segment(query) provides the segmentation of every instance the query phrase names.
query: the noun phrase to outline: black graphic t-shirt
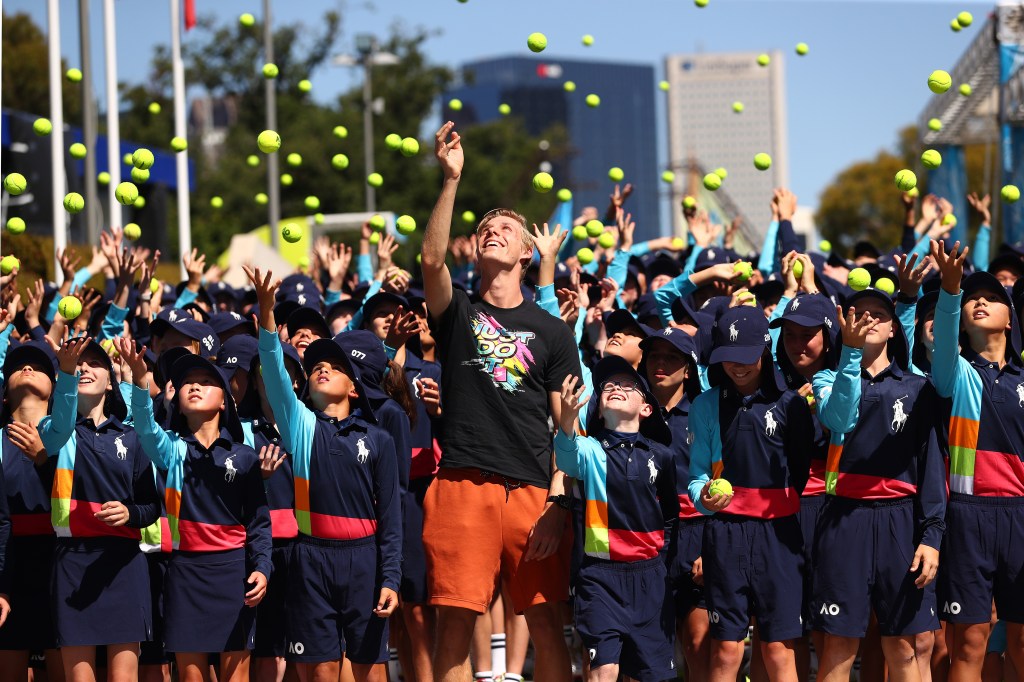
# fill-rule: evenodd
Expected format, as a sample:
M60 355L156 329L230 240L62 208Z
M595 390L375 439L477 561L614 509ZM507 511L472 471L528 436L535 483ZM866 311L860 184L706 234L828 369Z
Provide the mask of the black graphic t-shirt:
M482 301L472 303L465 292L454 289L451 304L436 323L436 336L442 370L443 422L441 467L477 468L534 486L547 488L550 483L552 442L549 427L549 392L558 392L565 376L581 374L574 339L567 325L528 300L511 309L496 308Z

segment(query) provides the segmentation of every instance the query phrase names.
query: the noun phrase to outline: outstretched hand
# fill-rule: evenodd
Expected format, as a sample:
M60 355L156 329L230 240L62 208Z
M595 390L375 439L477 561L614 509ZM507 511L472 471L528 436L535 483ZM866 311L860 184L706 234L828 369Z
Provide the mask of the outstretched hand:
M459 180L464 166L464 153L461 144L461 138L458 133L454 131L454 123L449 121L442 125L436 134L435 149L435 155L442 169L446 180ZM452 140L448 140L450 134Z
M898 272L900 291L904 296L917 297L924 279L931 270L931 264L927 258L915 266L920 254L914 253L908 258L906 254L894 256L898 266Z
M67 336L59 347L54 349L58 360L60 371L66 374L73 375L76 373L79 362L92 337L84 336ZM52 339L49 343L53 344Z
M867 336L881 321L871 317L869 313L865 312L857 319L855 308L850 307L845 317L842 308L837 305L837 315L843 344L851 348L861 349L865 345Z
M931 240L931 255L941 275L942 288L951 295L959 294L961 281L963 277L965 259L970 250L966 245L960 252L960 241L956 242L948 255L945 249L945 242Z
M146 381L147 369L145 358L146 346L142 346L136 349L135 344L131 339L123 336L113 339L115 347L122 361L131 371L133 383L140 388L149 388Z
M560 403L561 407L560 420L560 427L565 435L572 437L575 433L575 425L580 411L586 403L582 398L587 388L578 376L569 375L564 379L560 392Z
M275 303L275 296L281 284L281 280L275 280L273 273L267 269L265 276L259 268L243 265L243 270L256 290L259 309L260 324L265 329L272 332L276 332L276 324L273 310Z
M566 237L569 233L562 228L560 224L555 225L553 230L549 229L549 225L545 222L543 225L543 231L534 223L532 234L527 233L538 252L542 260L552 260L556 258L559 250Z

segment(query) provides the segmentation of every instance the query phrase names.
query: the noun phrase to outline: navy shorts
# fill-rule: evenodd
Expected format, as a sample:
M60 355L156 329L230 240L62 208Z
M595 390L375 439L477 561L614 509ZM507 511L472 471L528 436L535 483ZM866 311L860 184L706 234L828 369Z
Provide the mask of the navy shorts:
M56 648L56 634L52 616L51 591L51 579L54 555L55 535L42 536L16 536L9 539L7 545L7 562L6 567L11 611L5 625L0 628L0 650L41 650Z
M702 553L704 527L708 517L703 516L697 518L679 519L676 534L676 551L670 572L675 606L675 614L678 619L685 619L693 608L707 609L704 586L694 583L691 573L694 563Z
M267 593L256 608L256 627L254 657L284 657L287 647L287 639L285 629L285 618L287 599L287 568L296 541L292 538L273 539L272 555L272 573L269 577Z
M58 646L92 646L146 641L152 637L152 624L148 567L137 540L111 537L107 538L59 538L56 543L51 593Z
M938 600L941 619L955 623L988 623L991 617L991 606L994 599L999 619L1015 623L1024 623L1024 515L1024 500L1017 498L971 496L953 493L948 504L939 575Z
M663 558L656 558L630 563L605 561L585 558L578 575L574 608L577 632L589 653L591 668L618 663L622 674L642 682L659 682L676 677L673 646L674 614L671 591Z
M746 638L751 617L756 618L762 641L773 642L790 640L802 636L801 611L802 605L802 538L799 523L795 515L776 519L759 519L719 513L709 519L705 526L703 545L703 567L711 638L721 641L740 641Z
M423 541L423 504L426 491L433 479L432 475L410 480L408 490L404 493L403 516L403 542L402 575L399 593L404 603L415 604L425 604L428 598L426 556Z
M249 650L254 647L255 609L244 605L245 593L253 587L245 582L248 575L244 548L213 552L189 552L177 551L172 554L166 579L164 603L165 607L166 651L177 653L214 653Z
M164 649L165 633L165 626L163 598L167 571L170 559L170 553L158 551L145 553L149 577L149 586L152 622L152 640L141 642L139 664L144 665L160 665L170 662L171 658Z
M316 663L340 660L343 654L353 663L361 665L388 662L388 620L374 615L380 591L380 581L378 576L376 538L372 536L363 539L348 541L323 540L300 535L295 547L289 569L288 608L286 614L286 629L288 642L287 659L303 663Z
M820 513L814 545L814 575L810 614L813 630L844 637L860 638L864 636L873 610L882 636L914 635L938 629L934 583L921 590L914 583L919 574L909 572L918 543L914 517L915 500L911 498L888 501L864 501L831 497Z
M802 497L800 501L800 509L797 515L800 524L803 541L803 548L804 566L803 570L804 580L804 605L802 613L805 634L811 631L810 604L813 593L813 551L815 530L821 510L828 499L828 495L818 495L809 497Z

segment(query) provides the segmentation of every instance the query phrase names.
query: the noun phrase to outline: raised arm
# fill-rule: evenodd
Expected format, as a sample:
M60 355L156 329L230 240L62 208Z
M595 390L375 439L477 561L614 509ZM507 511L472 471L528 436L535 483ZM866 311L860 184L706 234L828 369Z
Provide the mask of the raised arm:
M934 324L934 346L932 358L932 382L941 397L948 398L952 396L960 375L964 369L961 365L959 351L959 341L962 294L960 284L964 269L964 260L969 249L965 248L961 251L957 242L950 254L946 255L944 242L932 240L931 245L931 254L941 275L941 287L935 309Z
M844 317L841 308L837 308L837 316L843 341L838 371L824 370L814 375L812 382L817 408L817 414L821 424L834 433L850 433L857 425L861 392L861 362L866 335L879 323L865 313L858 320L852 307Z
M452 299L452 288L451 275L445 263L456 193L464 165L464 155L459 134L454 131L454 123L448 121L436 133L435 153L444 175L442 189L428 221L422 245L421 258L425 295L430 315L437 319L446 311Z
M153 405L146 376L145 351L144 346L136 350L134 342L124 337L119 337L114 340L116 349L131 369L133 380L133 386L131 398L131 409L135 429L144 451L158 469L169 470L178 456L177 447L181 442L177 437L173 438L155 422Z

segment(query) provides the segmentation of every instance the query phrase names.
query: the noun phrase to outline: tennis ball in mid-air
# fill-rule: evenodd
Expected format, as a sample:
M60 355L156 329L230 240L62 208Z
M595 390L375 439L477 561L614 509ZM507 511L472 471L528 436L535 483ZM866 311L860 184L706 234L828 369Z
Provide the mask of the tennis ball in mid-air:
M52 123L47 118L37 118L33 124L33 129L36 135L42 136L49 135L52 131Z
M394 150L398 150L402 143L402 137L395 133L391 133L385 136L385 144L388 149Z
M132 163L135 168L144 169L148 169L152 167L155 161L155 157L151 151L145 148L138 148L132 155Z
M970 26L973 22L973 16L970 12L966 11L962 11L957 15L956 19L961 27L966 27Z
M694 0L694 2L695 6L699 8L703 8L707 6L709 4L709 0Z
M348 131L346 127L342 125L338 125L333 128L333 133L337 138L342 139L347 138L348 134Z
M739 101L735 101L732 105L732 110L738 114L743 112L745 108L744 104Z
M804 42L801 42L796 45L795 50L798 55L803 56L809 53L809 48L808 44Z
M262 192L258 192L254 197L255 202L259 205L266 205L269 200L268 194Z
M79 82L83 79L83 74L81 70L77 68L69 68L66 72L66 77L68 81L75 83Z
M69 152L72 158L79 159L84 159L87 155L87 149L85 145L81 143L72 143L69 148Z
M79 213L84 209L85 203L84 199L81 194L75 192L71 192L66 194L63 200L63 206L68 213L75 214Z
M20 260L11 254L0 259L0 274L7 275L11 274L15 268L20 268Z
M346 169L349 165L349 159L345 154L339 153L333 156L331 161L332 165L335 169L342 170Z
M273 63L266 63L262 68L262 73L265 79L272 79L276 78L279 74L279 68Z
M139 184L143 184L148 181L150 174L149 170L138 168L132 168L130 174L132 181Z
M572 235L573 239L580 241L587 239L589 235L588 234L587 229L585 225L577 225L572 230Z
M574 81L569 80L563 83L563 89L567 92L574 92L576 89L576 85Z
M666 183L672 184L675 179L675 175L673 171L669 170L664 170L661 175L661 180Z
M547 38L543 33L535 32L529 35L527 41L528 48L533 52L538 53L544 50L547 45Z
M576 255L578 260L581 264L586 265L594 261L594 254L591 248L585 247L578 250Z
M871 282L871 278L870 274L866 269L858 267L850 271L848 277L848 286L855 291L861 291L869 287Z
M133 205L139 196L138 188L134 183L126 181L120 183L115 189L115 196L119 203L123 205Z
M373 232L370 236L368 240L370 244L374 245L379 243L382 235L378 232Z
M58 304L58 311L61 316L68 320L76 319L82 312L82 303L78 298L69 295L61 298Z
M734 264L734 273L739 281L748 281L754 271L750 262L740 261Z
M97 182L101 185L109 185L111 178L110 173L103 171L97 174Z
M4 179L4 189L10 194L15 196L20 195L27 189L27 180L22 174L15 172L7 175Z
M252 27L255 23L256 20L253 14L247 12L240 15L239 18L239 22L242 26L247 27Z
M549 173L543 172L539 172L534 177L532 181L533 188L538 192L543 193L549 192L553 187L554 182L552 177Z
M802 261L798 259L794 259L792 263L792 273L796 279L800 279L804 271L804 266Z
M923 152L921 157L922 163L927 169L934 169L940 166L942 162L941 154L937 150L929 149Z
M304 205L307 210L314 211L318 210L320 206L320 201L317 196L310 195L304 198Z
M504 116L510 115L511 111L511 107L506 103L500 103L498 109L499 113Z
M600 104L600 97L596 94L588 94L585 99L587 106L594 108L598 107Z
M953 18L950 23L950 27L953 32L958 32L962 30L962 27L956 18Z
M718 175L720 179L724 180L727 178L728 174L727 170L723 167L718 167L713 172Z
M908 169L903 169L896 174L895 179L896 186L902 191L907 192L917 186L917 178L915 173Z
M286 223L281 230L281 235L284 240L289 243L295 243L301 240L303 233L302 227L296 223Z
M972 93L972 88L970 84L964 83L959 86L958 90L962 96L970 96Z
M298 167L302 165L303 159L301 155L297 153L293 152L286 155L286 161L289 165L294 167Z
M370 227L374 230L381 231L385 229L386 225L386 220L382 215L378 214L374 214L368 222Z
M769 65L770 61L770 56L764 52L757 57L757 64L763 67Z
M307 93L311 91L313 86L310 80L306 79L303 79L298 82L297 87L300 92Z
M396 228L399 233L406 235L411 234L415 231L416 227L415 219L408 215L401 215L396 220Z
M294 180L293 176L289 173L285 173L280 176L280 181L283 186L290 186L293 184Z
M382 175L379 173L374 172L367 176L367 183L371 186L377 188L382 186L384 181Z
M265 153L272 153L277 151L281 145L281 137L276 131L270 130L264 130L259 135L257 139L258 148Z
M210 204L212 208L217 209L223 208L224 202L223 197L218 196L213 196L210 200Z
M660 82L659 80L659 89L666 92L669 91L670 87L671 87L669 81L665 80L661 80Z
M819 251L823 253L828 253L832 251L832 246L829 240L821 240L819 243Z
M26 229L26 223L21 217L11 217L6 224L7 232L15 235L23 233Z
M605 227L602 221L595 219L591 219L584 225L588 237L598 237L605 231Z
M710 191L714 191L721 187L722 181L721 177L717 174L712 172L705 175L703 179L703 183L705 188Z
M147 107L148 112L153 115L157 115L161 113L162 107L160 103L155 101L150 103Z
M1020 199L1021 193L1019 187L1009 184L1002 187L1001 192L1001 198L1008 203L1014 203Z
M940 131L942 128L942 123L940 119L936 118L930 118L927 124L928 128L932 131Z
M556 195L559 201L563 202L567 202L571 200L573 196L571 190L566 188L562 188L558 190Z
M755 168L762 171L770 168L772 161L771 157L766 153L757 153L754 157L753 161Z
M620 182L624 177L624 171L619 167L612 167L608 172L608 176L611 181L616 182Z
M459 111L462 109L463 105L462 101L457 98L451 98L448 103L448 108L453 111Z
M400 151L403 156L410 157L416 156L419 152L420 148L419 141L412 137L406 137L401 140L400 147Z
M146 201L144 197L140 195L133 203L133 207L137 209L141 209L145 207Z
M471 224L476 221L476 216L474 212L470 210L466 210L462 212L461 217L464 223Z
M247 156L246 162L248 166L253 167L258 167L260 162L258 156L252 154Z
M951 87L952 83L951 77L948 72L941 70L935 70L930 75L928 79L928 86L931 91L936 94L941 94L946 92Z
M696 205L696 200L691 196L687 196L682 200L682 204L685 209L693 209Z
M912 198L916 198L919 197L920 193L919 188L916 187L907 192L907 195Z
M876 280L874 284L874 288L891 296L895 291L893 280L887 277L881 277Z
M582 38L582 44L585 46L592 46L594 43L594 37L589 34L585 34Z
M725 479L719 478L711 481L708 491L708 494L712 496L723 495L733 495L733 487L730 482Z
M181 152L186 150L188 145L186 139L179 136L176 136L171 139L170 144L173 151L177 152Z
M603 248L608 249L614 246L616 241L614 235L609 232L604 232L599 236L598 240L598 244Z
M141 236L141 229L139 225L135 223L129 223L124 226L123 231L124 238L130 241L137 241Z

